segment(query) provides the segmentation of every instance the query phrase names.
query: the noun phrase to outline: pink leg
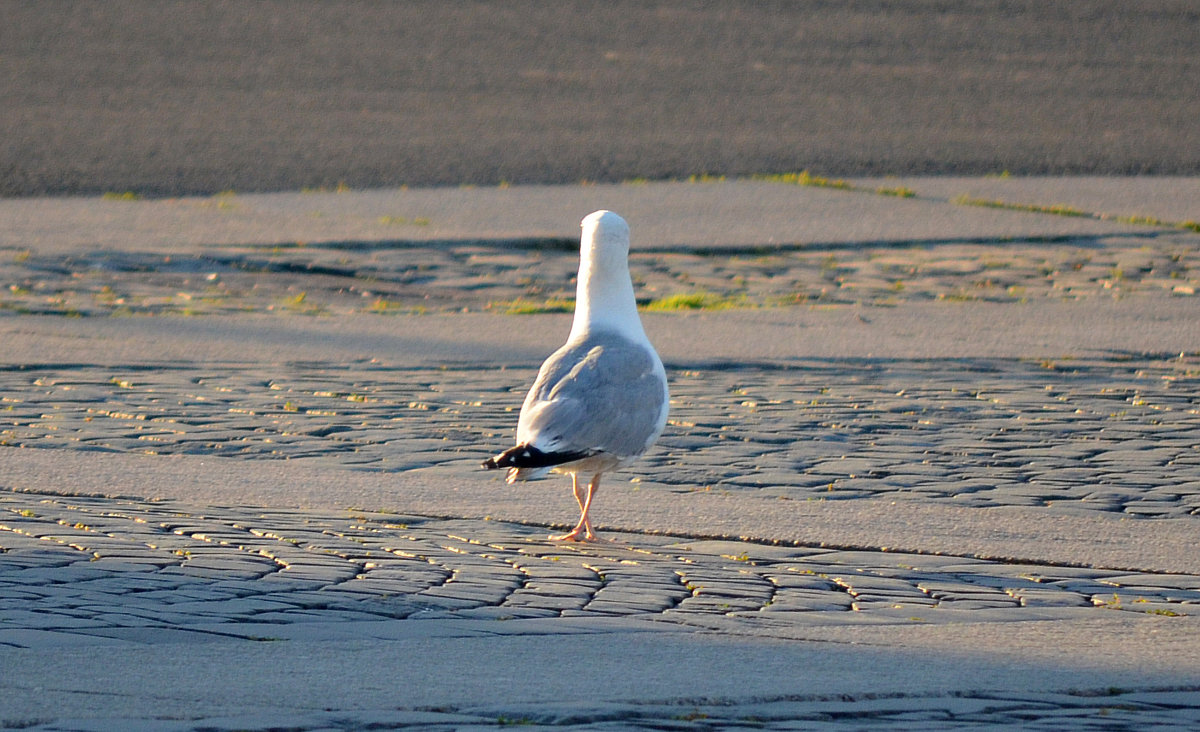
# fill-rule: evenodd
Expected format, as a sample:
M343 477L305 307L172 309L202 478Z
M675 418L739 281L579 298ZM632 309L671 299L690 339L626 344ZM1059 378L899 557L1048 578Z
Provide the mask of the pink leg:
M595 533L591 522L588 516L589 509L595 495L598 491L600 480L600 474L598 473L593 477L588 486L586 499L582 508L582 513L580 523L583 527L585 531L585 538L590 541L595 539Z
M588 516L591 503L598 489L600 480L600 474L596 474L589 483L586 498L581 498L577 475L572 474L574 495L581 508L581 517L578 523L570 532L560 535L550 535L549 540L568 540L575 541L580 540L580 535L586 541L591 541L596 538L594 529Z
M584 511L584 497L581 492L581 488L577 474L572 474L572 488L574 497L581 511Z

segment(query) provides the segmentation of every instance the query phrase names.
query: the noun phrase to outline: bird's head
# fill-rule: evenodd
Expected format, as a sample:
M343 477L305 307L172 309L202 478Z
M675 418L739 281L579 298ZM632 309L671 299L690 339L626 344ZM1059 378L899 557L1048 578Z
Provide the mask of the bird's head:
M618 214L605 210L600 210L588 215L582 220L581 255L584 260L606 269L625 268L628 256L630 237L630 230L626 221Z

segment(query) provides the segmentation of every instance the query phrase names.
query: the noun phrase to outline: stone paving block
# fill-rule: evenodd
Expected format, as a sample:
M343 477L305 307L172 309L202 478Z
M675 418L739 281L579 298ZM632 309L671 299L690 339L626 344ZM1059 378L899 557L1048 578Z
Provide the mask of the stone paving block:
M96 569L107 572L110 567L112 571L127 573L142 572L154 572L165 566L175 568L177 565L169 560L151 559L147 561L143 558L117 557L97 556L93 561Z
M589 599L585 597L568 597L528 594L518 591L507 597L504 601L504 606L519 607L528 607L553 610L580 609Z
M1139 596L1133 599L1126 609L1133 611L1168 617L1182 616L1200 614L1200 606L1188 606L1178 602L1158 601Z
M1011 608L1020 604L1018 600L1014 599L981 598L955 597L942 599L938 604L939 608L959 610L974 610L996 608Z
M752 612L754 614L746 614L747 617L754 617L761 613L761 617L765 617L774 620L778 618L790 621L795 620L793 613L821 613L846 611L854 609L854 601L847 597L843 600L838 598L814 598L789 598L784 601L776 602Z
M1067 593L1055 591L1041 591L1029 589L1018 589L1012 591L1012 595L1019 600L1022 606L1029 607L1056 607L1087 606L1093 604L1089 597L1073 593Z
M836 589L838 585L831 580L813 575L809 576L789 573L777 573L764 576L776 587L776 596L783 594L802 594L807 591L818 594Z
M427 590L418 594L416 598L419 603L428 603L429 605L449 609L460 609L477 607L488 603L491 597L486 595L482 596L476 593L468 593L460 594L456 592L441 591L436 589Z
M537 591L543 587L563 592L581 591L585 592L598 586L601 580L598 574L590 568L577 565L572 557L567 566L554 566L536 565L519 562L516 566L523 576L519 578L519 582L526 590Z
M879 608L926 607L932 607L940 605L939 601L919 596L907 595L883 595L862 593L853 597L851 608L858 611Z
M531 581L518 590L522 595L567 596L587 599L592 597L599 585L599 580L592 583L576 583Z
M619 604L628 603L632 604L665 602L670 603L686 597L692 596L692 591L675 583L656 586L647 586L643 588L631 589L621 586L619 582L600 587L592 596L593 601L600 601Z
M430 585L423 583L407 582L369 577L367 578L357 578L346 583L339 585L338 589L342 591L375 595L384 595L413 594L427 589Z
M535 618L568 616L572 613L580 613L580 611L572 608L565 608L561 609L527 606L502 605L504 606L488 606L459 610L454 612L454 617L497 620L501 621L524 618Z

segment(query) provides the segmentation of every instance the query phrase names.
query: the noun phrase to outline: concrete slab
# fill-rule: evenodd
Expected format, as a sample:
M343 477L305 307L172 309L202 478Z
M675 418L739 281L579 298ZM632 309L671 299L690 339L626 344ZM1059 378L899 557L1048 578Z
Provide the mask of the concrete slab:
M851 178L853 184L868 188L887 186L911 188L919 197L950 201L960 197L1020 206L1063 206L1112 219L1151 218L1167 222L1200 222L1200 179L1167 176L1125 177L1028 176L959 177L955 176L923 177L900 176L883 178Z
M343 242L347 245L403 246L419 243L500 241L541 243L569 248L578 241L578 220L601 207L617 211L631 223L633 251L729 249L787 246L862 245L870 243L975 241L1145 233L1146 226L1081 217L1034 215L1018 211L954 205L944 200L879 195L869 190L853 191L744 179L725 182L621 184L442 189L393 189L344 193L280 193L158 200L114 200L95 198L0 199L0 248L46 253L103 250L182 253L193 250L219 252L222 248ZM1197 196L1194 178L1154 179L1122 189L1131 211L1153 210L1153 202L1169 192L1181 213ZM1054 202L1059 190L1071 190L1073 178L1064 178L1049 186L1043 178L1003 182L1013 200ZM953 184L936 179L906 181L915 188L943 194Z

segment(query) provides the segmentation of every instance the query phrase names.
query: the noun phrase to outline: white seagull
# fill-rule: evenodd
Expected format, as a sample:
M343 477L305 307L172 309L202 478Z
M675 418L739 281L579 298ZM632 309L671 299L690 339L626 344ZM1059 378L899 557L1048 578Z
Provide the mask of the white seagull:
M663 431L669 410L668 386L663 364L646 336L637 311L628 265L629 225L618 214L601 210L582 219L581 254L574 321L567 342L544 362L519 414L515 446L482 463L488 469L508 468L507 483L542 477L551 471L571 474L573 493L582 513L578 523L569 533L548 537L552 540L596 539L588 513L599 487L601 473L627 466L647 451ZM580 477L588 480L586 496L581 493Z

